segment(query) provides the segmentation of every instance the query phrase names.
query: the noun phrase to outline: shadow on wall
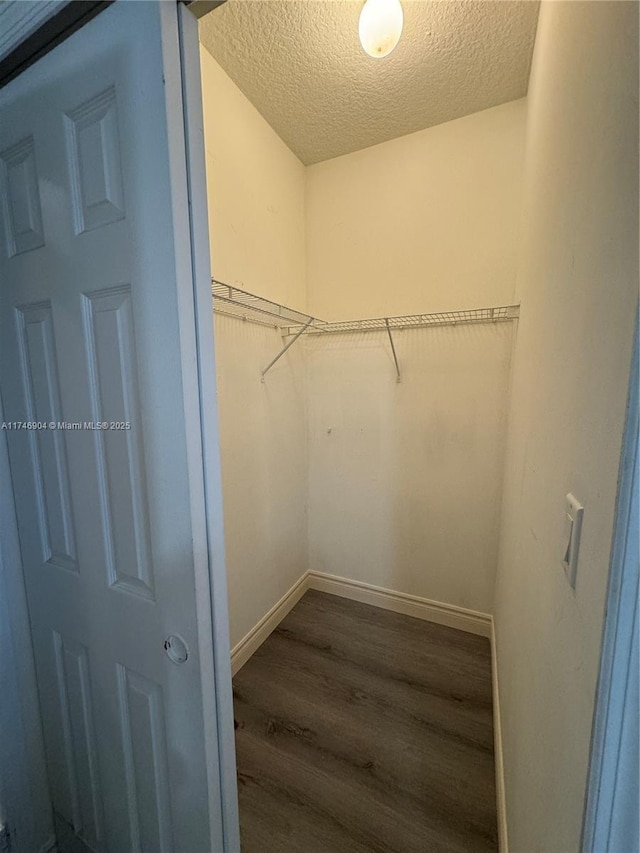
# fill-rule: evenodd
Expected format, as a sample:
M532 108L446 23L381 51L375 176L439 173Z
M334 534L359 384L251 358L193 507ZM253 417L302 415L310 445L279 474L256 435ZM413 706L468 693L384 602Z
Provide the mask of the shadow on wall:
M260 373L282 346L280 334L272 327L258 325L233 318L215 315L215 324L225 536L231 642L232 647L248 632L295 582L307 568L307 527L306 400L304 354L301 348L292 347L261 383Z

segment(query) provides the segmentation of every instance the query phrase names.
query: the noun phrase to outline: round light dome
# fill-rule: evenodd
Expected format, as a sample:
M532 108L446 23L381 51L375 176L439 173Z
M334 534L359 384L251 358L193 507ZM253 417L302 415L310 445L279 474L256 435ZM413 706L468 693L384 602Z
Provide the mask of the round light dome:
M359 22L359 37L363 48L367 54L374 58L383 58L390 54L398 43L403 29L403 12L400 0L366 0L361 12Z

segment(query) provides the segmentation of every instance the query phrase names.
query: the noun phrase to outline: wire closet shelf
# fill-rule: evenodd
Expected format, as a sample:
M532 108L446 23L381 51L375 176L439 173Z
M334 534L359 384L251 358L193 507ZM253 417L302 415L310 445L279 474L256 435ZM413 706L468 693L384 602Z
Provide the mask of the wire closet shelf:
M311 316L267 299L263 298L231 285L212 279L211 286L214 310L218 313L282 329L292 328L296 329L307 324L311 320L317 323L322 323Z
M512 320L518 316L518 305L483 308L424 314L398 316L385 318L356 319L350 321L328 322L317 328L311 327L306 331L310 334L345 333L367 331L385 331L390 328L396 330L434 326L451 325Z
M277 328L284 337L292 338L262 372L262 378L302 334L317 335L382 331L388 334L395 363L398 381L400 381L400 372L392 332L398 330L427 327L512 321L519 317L519 305L511 305L399 316L328 322L248 292L233 285L212 279L212 293L214 312Z
M517 319L519 315L519 305L512 305L388 317L357 319L348 321L328 322L248 292L235 286L212 279L212 293L214 310L218 313L279 328L284 335L296 335L303 326L306 334L329 334L368 331L386 331L388 327L395 330L431 326L507 321Z

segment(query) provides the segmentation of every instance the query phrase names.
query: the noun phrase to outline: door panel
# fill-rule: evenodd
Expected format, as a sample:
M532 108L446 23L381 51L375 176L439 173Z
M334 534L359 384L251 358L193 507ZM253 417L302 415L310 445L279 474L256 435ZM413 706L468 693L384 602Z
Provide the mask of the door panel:
M208 612L200 594L207 588L207 548L202 480L194 474L201 439L195 368L195 343L176 5L170 2L115 3L0 92L3 120L0 130L3 238L0 248L0 384L7 421L42 422L47 427L7 431L54 807L94 851L175 851L199 853L223 849L219 767L211 767L211 738L216 736L215 705L202 689L202 680L213 683L212 662L198 653ZM172 634L188 653L172 661L163 646Z
M85 331L87 341L92 420L102 424L108 417L117 423L132 426L121 434L120 430L96 431L95 436L106 566L110 585L136 595L154 600L152 569L150 561L150 541L142 437L143 433L136 370L131 368L136 362L131 291L130 286L121 286L83 296Z
M65 117L75 233L78 234L125 218L123 183L120 158L120 144L118 128L116 89L112 86L69 112Z
M62 731L70 801L69 805L75 828L93 848L98 849L102 840L102 803L97 756L97 745L89 668L89 655L86 647L53 631L58 692L62 717Z
M171 850L170 797L167 782L168 777L163 714L163 701L159 685L119 665L118 671L126 770L127 794L132 833L141 850L156 850L160 853Z
M57 430L30 431L29 438L42 551L45 562L78 572L71 505L66 449L62 433ZM50 301L16 308L15 318L27 420L47 423L61 421L59 383Z
M38 177L35 162L33 137L29 136L0 153L3 183L6 189L3 199L6 250L9 257L44 245L40 200L38 189Z

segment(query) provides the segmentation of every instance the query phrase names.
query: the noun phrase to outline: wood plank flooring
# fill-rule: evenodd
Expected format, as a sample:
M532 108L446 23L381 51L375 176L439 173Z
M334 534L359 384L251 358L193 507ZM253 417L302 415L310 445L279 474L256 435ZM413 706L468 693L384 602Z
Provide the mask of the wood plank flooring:
M316 591L309 591L234 678L234 697L242 853L455 853L486 853L497 850L491 687L491 661L489 640Z

